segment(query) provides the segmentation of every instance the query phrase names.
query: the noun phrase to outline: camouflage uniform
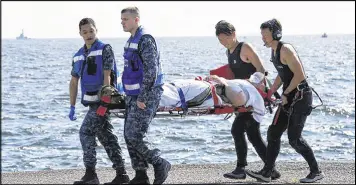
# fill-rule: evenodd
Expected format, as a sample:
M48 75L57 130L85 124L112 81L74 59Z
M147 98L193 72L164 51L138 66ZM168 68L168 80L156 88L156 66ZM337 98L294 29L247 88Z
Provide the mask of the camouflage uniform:
M159 160L160 151L157 149L150 150L144 141L149 126L157 110L163 90L162 86L153 87L157 75L158 57L159 54L155 45L155 43L152 37L145 37L145 35L141 37L142 40L139 53L140 53L142 58L144 69L143 83L140 89L140 94L137 96L126 96L125 102L126 106L126 114L124 130L125 139L130 157L132 166L134 170L146 170L148 167L148 163L153 164ZM138 101L145 103L146 107L145 109L140 109L135 102Z
M106 113L105 116L101 117L96 114L96 111L99 105L100 104L93 104L89 106L89 110L85 117L83 121L79 132L80 140L82 146L83 152L83 158L84 164L86 168L95 168L96 162L96 153L95 149L96 145L96 136L104 147L110 159L113 163L113 168L116 169L124 168L124 160L122 157L122 151L118 143L118 138L113 132L113 127L110 121L109 113ZM108 70L112 69L115 59L111 46L109 45L104 47L102 57L103 55L103 69ZM79 77L79 73L78 75L73 68L71 74L75 77Z

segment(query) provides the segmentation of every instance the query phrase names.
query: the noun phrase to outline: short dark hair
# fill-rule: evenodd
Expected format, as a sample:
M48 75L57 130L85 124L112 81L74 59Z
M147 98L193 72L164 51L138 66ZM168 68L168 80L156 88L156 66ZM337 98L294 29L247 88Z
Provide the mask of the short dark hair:
M273 31L274 27L276 28L280 31L282 31L282 27L281 23L276 19L274 18L272 19L267 21L261 24L260 29L270 28L268 29L271 31Z
M124 13L128 12L135 15L140 18L140 12L138 8L134 6L133 7L129 7L122 9L121 14Z
M220 34L225 34L230 36L234 31L235 33L235 27L230 23L224 20L222 20L218 22L215 26L216 32L216 36L218 36Z
M93 19L89 18L83 18L79 23L79 30L81 30L81 26L88 24L92 24L96 29L96 25Z

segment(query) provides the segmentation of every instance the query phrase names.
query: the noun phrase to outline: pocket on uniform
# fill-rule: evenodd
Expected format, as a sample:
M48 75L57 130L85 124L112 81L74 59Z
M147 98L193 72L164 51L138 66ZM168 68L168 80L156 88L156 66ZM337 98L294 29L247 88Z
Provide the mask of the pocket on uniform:
M139 66L137 61L133 60L130 60L131 67L133 71L138 71L139 70Z
M91 56L87 58L87 74L90 75L94 75L96 74L97 66L97 65L95 61L95 56Z
M138 71L139 69L139 64L138 55L135 51L132 55L132 58L129 62L133 71Z

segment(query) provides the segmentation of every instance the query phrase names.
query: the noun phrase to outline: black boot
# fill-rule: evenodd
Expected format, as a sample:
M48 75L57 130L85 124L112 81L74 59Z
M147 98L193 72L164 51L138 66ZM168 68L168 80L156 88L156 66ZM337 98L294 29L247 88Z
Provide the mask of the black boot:
M154 174L155 178L153 184L161 184L165 181L168 176L168 172L169 172L171 168L171 164L166 160L162 158L160 158L159 161L154 164L153 163L154 170Z
M149 178L147 174L146 170L137 170L135 173L135 177L128 183L130 184L150 184Z
M127 174L125 169L123 168L119 168L121 169L117 169L116 172L116 176L111 182L105 183L103 184L127 184L130 180L128 175Z
M99 180L95 171L95 168L87 168L85 174L81 179L82 180L76 181L75 180L74 184L99 184Z
M246 179L246 174L244 168L245 167L236 167L235 170L229 173L225 173L223 176L226 178L235 179Z

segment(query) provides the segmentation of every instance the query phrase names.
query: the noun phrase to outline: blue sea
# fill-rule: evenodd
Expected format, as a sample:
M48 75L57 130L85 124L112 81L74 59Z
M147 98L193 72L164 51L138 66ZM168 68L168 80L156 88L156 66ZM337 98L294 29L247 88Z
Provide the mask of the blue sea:
M36 39L24 40L2 39L1 58L1 172L26 171L38 171L54 169L63 169L84 168L82 157L82 151L79 139L79 129L87 110L80 102L79 95L77 100L76 113L78 118L75 122L68 119L69 107L69 86L72 56L84 43L82 39ZM294 44L299 54L307 74L309 83L318 93L324 102L323 106L315 109L308 118L302 135L313 149L318 161L328 161L355 160L355 35L331 35L327 38L321 38L321 35L304 36L284 36L283 40ZM211 115L207 116L167 117L154 119L148 133L148 139L151 143L150 147L156 147L160 149L163 157L168 159L173 164L198 164L227 163L236 161L236 155L230 130L234 117L224 121L224 115ZM227 63L225 50L216 37L166 37L157 39L161 52L161 59L167 81L178 79L191 79L195 77L208 75L210 70ZM237 40L252 43L269 73L268 77L272 82L277 74L270 60L270 49L265 48L259 36L245 36ZM282 137L282 146L277 161L305 161L289 144L286 132ZM127 38L101 39L113 46L118 67L122 72L123 66L123 48ZM113 117L112 122L119 139L119 143L123 150L123 155L128 168L130 168L130 161L123 135L123 119ZM97 149L98 167L110 167L112 164L100 143ZM261 124L261 132L265 140L267 129L272 122L273 114L267 114ZM249 142L248 161L261 161ZM314 105L319 104L318 98L314 95Z

